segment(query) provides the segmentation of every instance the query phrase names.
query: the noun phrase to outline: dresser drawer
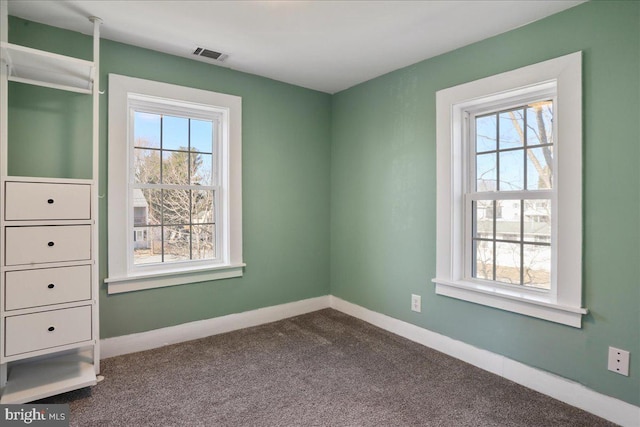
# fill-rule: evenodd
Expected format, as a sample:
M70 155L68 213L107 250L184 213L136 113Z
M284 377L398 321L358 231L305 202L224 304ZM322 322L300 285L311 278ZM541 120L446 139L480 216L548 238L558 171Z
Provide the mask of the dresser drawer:
M7 317L5 321L5 356L9 356L91 340L92 336L92 329L91 306L83 306L74 308Z
M86 260L91 259L91 225L86 225L72 226L51 226L17 227L6 227L5 239L6 247L5 259L6 265L25 265L52 262Z
M52 220L75 219L90 219L90 185L77 184L6 182L5 199L5 220Z
M81 266L6 272L5 289L5 310L12 310L86 300L91 299L91 265Z

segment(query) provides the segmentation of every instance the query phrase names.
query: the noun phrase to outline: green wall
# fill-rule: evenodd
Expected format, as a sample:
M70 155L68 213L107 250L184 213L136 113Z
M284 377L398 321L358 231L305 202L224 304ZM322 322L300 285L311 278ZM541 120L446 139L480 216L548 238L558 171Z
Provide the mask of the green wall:
M243 96L243 180L245 276L241 278L107 296L103 286L100 299L102 339L328 294L582 383L593 390L640 405L640 283L640 176L637 165L640 158L640 2L590 2L510 32L382 76L332 96L222 68L108 41L102 39L102 87L106 89L107 73L118 73ZM590 311L581 330L436 295L431 280L435 274L436 201L435 94L437 90L580 50L584 51L584 304ZM10 172L23 175L89 177L90 131L86 124L89 105L86 97L11 83L10 136ZM11 18L10 41L90 59L91 41L86 36ZM605 370L609 344L631 351L631 377L624 377ZM107 109L106 95L101 102L101 154L100 193L106 195ZM106 199L101 200L100 277L106 277ZM423 296L423 313L409 311L412 292ZM60 107L72 113L66 118L57 115Z
M588 388L640 405L640 177L638 163L640 159L640 2L590 2L532 24L391 73L337 94L332 98L331 293L337 297L585 384ZM581 50L584 54L584 193L584 305L589 309L582 330L437 295L431 280L435 275L436 245L436 148L435 93L441 89ZM610 345L631 351L631 377L626 377L607 371L607 350ZM410 294L422 295L423 313L410 312Z
M241 96L243 101L243 246L246 269L242 278L192 284L107 296L105 285L101 285L100 305L101 339L275 305L329 294L330 95L223 68L109 41L102 39L101 44L101 88L108 90L108 72L194 87ZM91 177L91 96L10 83L9 172L16 175L86 178ZM93 45L90 37L18 19L10 18L10 42L90 59ZM107 188L107 95L101 98L100 145L100 195L106 195ZM100 200L100 279L107 277L107 197Z

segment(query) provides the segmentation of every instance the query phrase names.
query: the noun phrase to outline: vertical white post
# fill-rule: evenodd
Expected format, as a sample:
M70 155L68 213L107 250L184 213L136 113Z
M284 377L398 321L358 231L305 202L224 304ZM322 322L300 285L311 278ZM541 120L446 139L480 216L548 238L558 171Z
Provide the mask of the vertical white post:
M7 131L8 113L8 66L5 49L2 46L2 51L0 83L0 176L5 177L7 174L7 149L8 135ZM8 4L7 0L0 0L0 44L5 45L8 41Z
M8 121L8 65L5 56L5 51L4 44L8 43L8 4L6 0L0 0L0 48L3 52L0 56L0 179L0 205L4 205L1 201L4 197L4 192L2 191L4 180L7 174L7 155L8 133L7 129ZM0 365L0 391L6 387L8 371L7 364L3 362ZM4 242L4 209L0 209L0 242ZM0 279L0 289L4 289L4 275L2 272ZM4 323L3 316L0 316L0 330L4 332ZM4 245L0 243L3 253L4 251Z
M98 283L99 277L99 194L99 126L100 116L99 112L100 94L100 26L102 19L95 17L88 18L94 24L93 39L93 61L94 65L93 74L92 94L93 98L92 149L92 187L91 208L93 221L92 250L92 257L94 261L92 269L92 294L94 299L93 322L93 336L95 340L95 344L93 348L93 358L95 373L99 374L100 370L99 305L99 287Z

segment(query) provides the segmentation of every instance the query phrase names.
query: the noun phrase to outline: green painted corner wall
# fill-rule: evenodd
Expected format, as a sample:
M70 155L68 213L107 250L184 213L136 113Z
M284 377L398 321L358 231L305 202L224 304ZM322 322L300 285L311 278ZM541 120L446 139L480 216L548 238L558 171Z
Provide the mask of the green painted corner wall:
M590 2L518 29L393 72L332 96L331 231L331 293L348 301L579 382L592 389L636 405L640 404L640 177L638 163L640 159L640 2ZM590 310L581 330L436 295L431 280L435 275L436 243L436 151L435 92L441 89L581 50L584 54L584 113L584 234L584 305ZM631 377L626 377L607 371L607 349L610 345L631 351ZM423 312L410 312L410 294L422 294Z
M101 338L107 338L255 309L329 294L330 95L223 68L109 41L102 39L101 44L101 88L107 90L108 74L113 73L183 85L241 96L243 105L243 248L246 265L244 277L107 296L105 286L101 284L100 303ZM9 170L14 175L89 178L91 174L91 97L11 83L9 117ZM90 37L11 17L9 41L27 46L90 59L92 44ZM100 99L100 195L107 193L107 95ZM107 196L100 200L100 279L107 277Z

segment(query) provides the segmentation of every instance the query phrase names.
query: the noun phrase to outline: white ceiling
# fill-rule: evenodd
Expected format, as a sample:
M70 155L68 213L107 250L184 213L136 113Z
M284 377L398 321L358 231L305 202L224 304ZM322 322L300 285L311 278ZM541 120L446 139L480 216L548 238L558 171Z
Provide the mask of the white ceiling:
M155 1L149 0L107 1L87 0L77 1L9 0L9 15L89 34L93 29L86 17L94 15L102 18L101 37L206 62L213 61L192 56L193 48L200 46L227 54L228 58L218 65L329 93L334 93L391 71L513 29L584 2L584 0L541 0L373 1Z

